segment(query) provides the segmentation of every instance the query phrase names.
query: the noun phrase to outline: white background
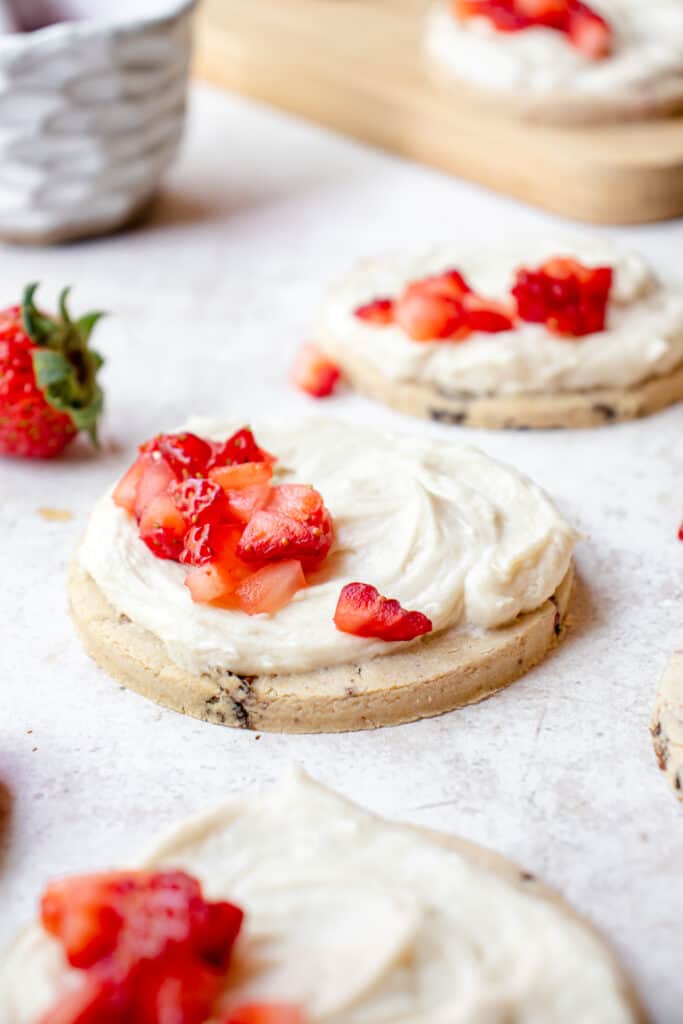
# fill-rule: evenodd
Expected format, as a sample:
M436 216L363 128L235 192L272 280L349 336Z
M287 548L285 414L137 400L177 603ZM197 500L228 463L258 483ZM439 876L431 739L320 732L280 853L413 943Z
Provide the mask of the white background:
M118 865L147 845L157 830L234 792L275 778L292 761L374 809L410 821L460 833L512 857L559 889L606 932L632 971L658 1022L681 1022L683 1001L680 926L683 903L683 813L656 767L647 727L655 689L668 657L683 637L683 546L675 537L683 506L683 405L640 423L572 433L485 433L412 421L348 394L328 401L322 411L372 426L379 424L471 441L522 469L547 488L586 537L577 550L580 576L570 637L545 663L507 691L478 706L430 721L371 733L293 737L242 733L194 721L158 708L114 683L83 655L67 614L66 575L89 508L99 492L131 462L136 443L197 413L256 417L271 413L309 414L319 407L287 386L287 369L312 321L322 290L360 257L476 235L487 246L503 234L555 227L557 220L432 171L392 158L238 99L201 88L194 91L187 145L148 224L126 234L66 248L1 250L0 304L14 302L26 280L42 280L41 299L49 305L63 283L74 283L74 307L112 310L99 335L108 397L104 455L91 457L84 443L54 465L1 462L0 474L0 776L13 798L0 867L0 946L32 915L44 879L53 874ZM641 248L659 269L683 283L683 225L679 223L610 231L618 241ZM69 509L72 521L47 523L37 512L42 506Z

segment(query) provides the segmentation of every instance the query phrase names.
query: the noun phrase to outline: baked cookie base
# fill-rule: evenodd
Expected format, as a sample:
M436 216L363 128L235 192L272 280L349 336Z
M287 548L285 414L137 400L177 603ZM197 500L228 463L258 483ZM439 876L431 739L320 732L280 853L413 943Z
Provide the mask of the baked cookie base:
M483 699L512 683L539 662L563 636L574 576L572 565L553 596L535 611L523 615L504 628L471 634L452 629L428 637L402 651L366 661L296 674L245 676L221 670L196 676L171 661L160 639L115 610L92 578L75 562L71 571L69 590L71 613L87 653L112 677L149 699L177 711L216 724L260 731L309 733L363 730L434 716Z
M650 726L655 752L660 769L664 772L680 800L683 801L683 648L673 655L661 681Z
M683 364L667 375L651 379L631 389L597 389L588 391L541 394L494 396L450 395L424 384L390 380L371 364L349 358L340 344L323 339L318 343L342 369L346 378L355 390L404 413L441 422L486 429L542 429L587 428L636 419L652 414L683 400Z

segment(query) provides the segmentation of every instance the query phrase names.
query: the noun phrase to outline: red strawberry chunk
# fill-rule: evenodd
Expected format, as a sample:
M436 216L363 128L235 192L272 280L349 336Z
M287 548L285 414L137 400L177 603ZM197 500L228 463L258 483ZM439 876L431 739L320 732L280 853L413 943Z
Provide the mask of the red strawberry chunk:
M682 541L683 541L683 522L682 522L679 528L678 535L678 539Z
M212 455L212 449L210 444L196 435L188 432L172 434L161 434L149 442L141 446L140 451L144 453L156 453L166 461L178 480L206 475L208 463Z
M175 481L175 476L170 466L163 458L145 455L139 461L143 462L144 468L137 484L134 509L136 517L139 520L148 504L161 494L165 493L171 483Z
M334 615L334 621L338 630L358 636L376 638L388 641L404 641L411 640L432 631L433 627L429 618L419 611L407 611L401 607L399 602L382 596L374 586L356 582L343 586Z
M145 458L141 456L136 461L127 471L115 487L113 494L113 499L114 503L123 508L131 514L135 512L137 493L138 487L147 465Z
M322 524L325 508L322 496L312 486L300 484L284 484L271 488L267 509L309 524Z
M389 298L377 298L354 309L354 314L357 318L376 325L385 326L392 323L394 319L394 301Z
M224 493L220 486L212 480L205 478L189 478L181 482L172 483L169 488L169 493L188 526L201 526L207 524L216 524L228 521L231 517L229 508L226 502Z
M449 269L447 271L418 280L408 287L426 294L435 295L452 299L459 302L463 300L465 295L471 294L472 290L463 275L456 269Z
M239 465L251 462L275 462L275 458L258 446L251 430L247 428L243 428L235 432L226 442L212 443L212 454L208 464L208 469L223 466Z
M170 560L179 560L187 527L184 519L171 496L163 492L146 505L140 519L139 528L139 536L157 557Z
M553 29L566 35L570 43L592 59L599 59L608 56L612 48L612 30L608 22L581 0L453 0L453 11L456 17L462 20L478 17L486 18L496 30L503 32L515 32L537 27Z
M69 879L49 885L43 900L42 918L45 929L62 943L70 963L84 972L81 986L65 996L40 1020L44 1024L205 1024L218 994L243 917L240 909L227 903L206 903L197 881L182 872L123 872L114 874Z
M463 336L463 332L468 332L461 304L450 297L423 291L419 286L409 286L396 302L395 318L397 323L413 340L420 341L436 340Z
M307 343L300 348L293 365L291 373L292 383L300 390L315 398L327 397L332 394L340 379L341 372L338 366L331 360L315 345L311 343Z
M257 511L266 507L271 491L269 484L258 484L251 486L224 492L231 517L234 521L246 524Z
M324 516L322 524L310 524L280 513L267 510L256 511L248 522L237 550L238 555L247 562L260 561L273 561L291 559L301 560L305 566L322 561L328 553L333 539L333 530L329 513Z
M220 486L225 491L238 490L247 487L258 485L268 484L273 474L272 464L263 462L249 462L237 465L214 468L210 470L210 479Z
M608 302L613 280L613 271L611 267L588 268L572 259L552 259L536 270L521 268L517 273L512 293L517 303L518 315L522 320L546 324L549 329L559 335L577 337L601 331L605 328Z
M234 1009L228 1013L226 1017L222 1019L221 1024L306 1024L306 1017L301 1009L290 1004L274 1003L251 1003Z
M238 602L233 596L241 580L214 561L192 569L187 575L184 582L190 591L193 602L228 609L238 608Z
M467 325L472 332L496 333L508 331L515 327L511 313L503 304L483 299L473 293L464 296L462 302Z
M284 560L267 565L247 577L237 588L235 593L243 611L250 615L266 613L272 615L288 604L297 591L307 586L300 560Z

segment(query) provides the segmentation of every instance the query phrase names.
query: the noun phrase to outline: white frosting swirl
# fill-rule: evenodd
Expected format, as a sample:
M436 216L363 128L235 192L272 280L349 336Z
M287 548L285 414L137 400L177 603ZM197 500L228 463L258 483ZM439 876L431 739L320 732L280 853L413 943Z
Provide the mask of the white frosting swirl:
M334 626L333 615L342 585L352 581L368 582L406 607L428 614L436 631L458 625L464 628L498 626L540 606L555 590L568 570L575 538L544 493L527 479L470 447L327 421L312 420L297 424L256 426L258 442L279 456L280 479L312 483L323 496L335 522L336 542L322 569L276 616L255 616L194 604L184 583L185 567L155 558L139 538L134 520L106 495L95 505L79 559L114 607L161 639L175 663L197 674L219 666L245 674L304 671L390 653L400 645L342 634ZM236 424L196 422L189 427L216 439L229 436Z
M225 999L226 1006L253 999L288 1000L303 1006L312 1024L510 1024L635 1024L636 1014L627 1003L612 959L589 929L565 910L502 878L480 861L443 845L425 833L384 822L298 774L258 796L234 801L211 815L177 829L145 863L144 867L184 869L201 879L207 898L235 900L247 913ZM25 933L0 968L0 1013L4 1024L36 1024L38 1014L76 978L66 970L58 947L35 926Z
M666 374L683 362L683 289L675 290L659 283L641 256L621 252L602 240L581 238L552 241L530 238L509 249L467 246L440 248L418 257L369 262L360 266L330 294L323 307L318 328L319 341L334 358L353 358L374 365L384 376L394 380L426 383L451 394L494 395L578 391L599 388L629 388L653 376ZM557 338L540 324L518 323L513 330L496 334L474 334L464 342L415 342L397 326L377 327L354 316L353 309L379 296L397 297L408 282L453 267L462 270L472 287L486 297L508 300L516 269L521 266L535 267L551 256L573 256L588 266L611 265L615 271L605 331L578 338Z
M614 35L613 53L605 58L595 61L584 54L561 33L541 27L510 33L498 32L485 18L459 21L451 12L449 1L439 0L428 21L427 46L430 55L455 75L483 87L539 96L557 94L558 103L568 97L611 97L620 102L630 97L639 102L650 90L664 95L673 87L680 91L683 84L683 5L677 0L591 0L591 6L611 24Z

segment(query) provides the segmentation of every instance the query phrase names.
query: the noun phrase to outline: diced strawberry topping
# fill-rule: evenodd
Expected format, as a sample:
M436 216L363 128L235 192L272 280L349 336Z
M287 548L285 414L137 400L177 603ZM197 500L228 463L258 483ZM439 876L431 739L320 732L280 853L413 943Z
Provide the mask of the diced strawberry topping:
M417 284L409 287L396 301L395 317L396 322L413 340L422 341L457 338L461 336L463 329L468 330L461 303L449 297L424 291Z
M591 59L600 59L609 55L613 45L612 30L608 22L581 0L453 0L453 10L456 17L462 20L478 17L487 19L494 28L501 32L516 32L536 27L553 29L566 35L570 43Z
M162 434L141 446L140 451L144 453L156 453L167 462L178 480L206 475L207 467L212 455L211 445L196 435L188 432L173 434Z
M255 613L275 614L307 582L303 573L317 570L331 548L334 533L332 519L319 493L308 485L290 484L271 486L274 458L258 446L251 431L244 427L224 443L211 445L192 434L162 435L141 447L141 455L115 488L113 501L138 518L139 537L157 557L180 562L189 568L184 581L194 602ZM186 475L196 467L199 452L205 460L201 475Z
M114 490L113 495L113 500L118 506L123 508L131 514L134 514L135 510L137 492L139 484L147 464L144 457L139 457L127 471L121 479Z
M202 478L189 478L180 482L173 482L169 488L169 493L188 526L199 526L209 524L217 524L228 521L231 517L223 490L217 483L207 477Z
M404 641L411 640L432 631L433 627L429 618L419 611L405 611L397 600L384 598L375 587L367 584L355 582L343 586L334 615L334 621L338 630L361 637L370 637L390 641Z
M139 536L157 557L164 559L179 560L183 549L183 544L187 526L183 517L169 493L163 493L158 495L144 507L139 524Z
M328 512L324 515L321 523L309 523L278 512L265 509L255 513L247 524L238 547L238 555L247 562L276 561L290 559L298 559L309 569L321 562L329 552L333 539L333 531L331 519Z
M340 379L341 372L338 366L331 360L315 345L311 343L305 343L299 350L292 368L291 375L292 383L300 390L315 398L322 398L331 395Z
M295 593L307 585L300 560L286 560L267 565L250 575L237 587L235 594L243 611L250 615L265 613L274 614L288 603Z
M605 328L608 302L613 280L613 271L611 267L589 268L572 259L556 258L546 262L536 270L522 268L517 273L512 291L517 303L518 316L528 322L544 323L552 332L562 336L572 336L577 337L601 331Z
M244 524L248 523L253 515L259 510L265 508L268 502L271 490L268 484L259 484L251 486L224 492L231 516L236 521Z
M392 305L392 316L384 319L376 318L374 323L381 325L394 321L414 341L428 341L447 340L451 342L462 341L475 332L490 333L511 330L514 325L510 310L499 303L488 300L474 293L463 275L456 269L450 269L438 274L429 276L409 283ZM383 303L390 300L376 300Z
M198 882L183 872L122 872L68 879L50 884L42 900L42 926L61 943L70 965L84 972L81 985L58 1001L57 1005L45 1014L39 1024L169 1024L203 1024L210 1015L242 923L242 910L228 903L206 903Z
M212 454L208 464L208 468L236 465L252 462L275 462L275 458L257 445L252 431L248 428L241 428L226 441L212 444Z
M285 484L271 488L267 509L271 511L280 513L310 525L321 524L325 513L325 506L321 495L311 485L291 484Z
M253 1003L232 1009L220 1024L306 1024L306 1017L299 1008L290 1004L274 1003Z
M679 528L678 535L678 539L682 541L683 541L683 522L682 522Z
M501 303L483 299L473 293L463 296L462 303L468 328L473 332L496 333L512 330L514 327L513 312Z
M271 463L260 461L262 462L247 462L242 464L215 468L211 469L209 474L210 478L225 491L237 490L257 485L268 484L273 475L273 469Z
M142 462L144 467L137 485L134 510L137 519L140 520L142 514L149 503L161 494L166 493L170 484L175 482L176 478L169 464L163 458L145 455L138 460Z
M357 307L354 311L354 315L360 319L375 324L386 325L394 322L394 301L389 298L377 298L366 304Z

